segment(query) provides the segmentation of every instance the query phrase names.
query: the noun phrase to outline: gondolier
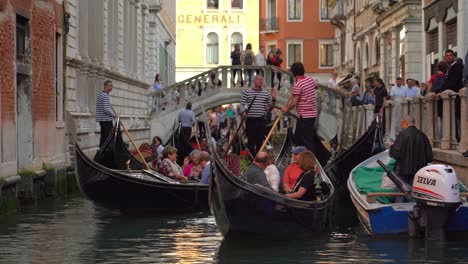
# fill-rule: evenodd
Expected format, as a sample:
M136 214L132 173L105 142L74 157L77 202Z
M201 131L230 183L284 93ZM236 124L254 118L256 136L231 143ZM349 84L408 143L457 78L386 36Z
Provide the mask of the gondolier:
M100 134L100 138L99 147L101 148L104 143L108 137L112 130L113 125L112 121L117 116L111 108L110 99L109 93L112 91L113 87L112 81L106 80L104 83L104 87L98 96L96 102L96 122L99 122L101 129Z
M253 88L247 90L242 93L241 100L241 110L244 117L246 117L246 132L248 140L248 148L254 156L260 148L263 142L263 137L265 133L266 125L265 115L267 111L272 103L272 98L268 91L262 89L263 85L263 78L261 75L257 75L254 80L254 84ZM252 104L250 109L248 112L247 110L250 104Z
M295 78L296 79L292 93L292 99L287 105L282 108L283 113L288 112L295 107L299 117L294 134L294 142L296 146L304 146L316 155L322 165L325 164L329 157L326 153L326 151L320 141L316 133L315 122L318 115L316 104L316 99L315 90L319 88L315 81L310 77L304 75L305 73L304 65L300 62L292 63L290 70Z

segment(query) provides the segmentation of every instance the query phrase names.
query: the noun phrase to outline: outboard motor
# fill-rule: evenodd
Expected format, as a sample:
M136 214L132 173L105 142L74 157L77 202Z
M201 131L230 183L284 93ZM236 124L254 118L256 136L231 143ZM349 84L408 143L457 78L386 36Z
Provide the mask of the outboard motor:
M439 165L431 165L421 168L416 174L414 178L411 196L415 200L416 204L413 210L409 214L409 228L410 236L416 236L421 235L424 229L426 239L433 240L445 240L446 228L449 216L461 205L461 201L459 193L459 189L458 180L454 170L451 166L437 164Z

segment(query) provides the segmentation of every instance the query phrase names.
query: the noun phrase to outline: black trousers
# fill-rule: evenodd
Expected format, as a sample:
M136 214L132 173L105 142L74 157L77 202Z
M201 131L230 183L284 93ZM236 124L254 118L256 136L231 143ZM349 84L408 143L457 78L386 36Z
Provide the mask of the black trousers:
M303 146L310 150L317 150L315 136L316 131L315 126L315 122L316 118L299 118L297 122L297 123L294 135L294 143L298 146Z
M113 126L113 122L111 121L102 121L98 123L100 123L101 131L100 136L100 140L99 147L101 148L111 133Z
M248 117L246 120L246 132L248 140L248 148L252 154L254 157L260 149L263 143L265 131L266 122L264 117Z
M239 72L239 76L241 85L242 88L244 83L243 80L243 74L242 69L234 69L232 75L232 81L235 85L235 79L238 72Z

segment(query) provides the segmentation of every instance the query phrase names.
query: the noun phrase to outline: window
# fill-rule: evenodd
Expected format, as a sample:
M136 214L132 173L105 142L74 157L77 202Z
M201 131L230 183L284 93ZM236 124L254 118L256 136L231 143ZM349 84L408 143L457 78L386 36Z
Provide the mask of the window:
M219 59L219 46L218 35L215 33L209 33L207 36L206 56L207 60L206 63L209 64L218 64Z
M243 50L243 39L242 34L238 33L240 32L236 32L232 34L231 39L231 51L234 51L235 47L235 44L239 44L241 51Z
M320 44L320 67L333 67L333 45L331 44Z
M429 53L433 52L434 53L438 53L438 30L436 29L429 32L428 33L428 37L429 41L427 43L427 49Z
M219 0L207 0L207 8L210 9L218 9L219 7Z
M243 0L231 0L231 9L243 9Z
M26 42L28 31L27 25L29 21L25 18L17 15L16 20L16 56L17 60L25 61L26 57L26 53L27 47Z
M329 1L331 0L320 0L320 17L322 20L326 20L330 19L329 12Z
M291 21L298 21L302 20L302 0L288 0L288 20Z
M272 52L274 53L276 50L276 44L270 44L272 45L267 45L267 53L268 55L271 51Z
M364 68L366 69L370 67L370 60L369 51L369 47L368 43L366 43L365 50L365 55Z
M301 44L295 43L290 43L292 44L288 44L287 50L288 49L287 65L288 69L293 63L302 61L302 49Z
M378 38L376 37L374 41L374 47L375 51L374 52L375 56L374 61L375 65L378 65L380 62L380 43Z

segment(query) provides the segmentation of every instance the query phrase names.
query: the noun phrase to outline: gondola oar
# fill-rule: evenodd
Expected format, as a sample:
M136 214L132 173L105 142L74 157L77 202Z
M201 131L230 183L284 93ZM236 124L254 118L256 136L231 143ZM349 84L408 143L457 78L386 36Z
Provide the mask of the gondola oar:
M131 142L133 146L136 150L140 158L145 166L147 170L151 170L149 166L141 153L139 149L134 141L132 137L126 128L121 120L120 120L119 124L124 130L127 136ZM116 112L112 106L113 113L116 114Z
M224 156L228 156L227 155L229 152L229 150L232 146L239 132L242 127L243 123L244 123L246 118L243 116L242 116L240 124L239 124L235 133L233 136L232 140L229 143ZM257 96L255 95L246 112L248 113L250 110Z
M284 114L282 111L277 117L270 130L261 147L258 152L264 151L263 150L268 142L278 123L281 119ZM286 101L286 105L287 107L292 99L292 94L288 99L287 103Z

